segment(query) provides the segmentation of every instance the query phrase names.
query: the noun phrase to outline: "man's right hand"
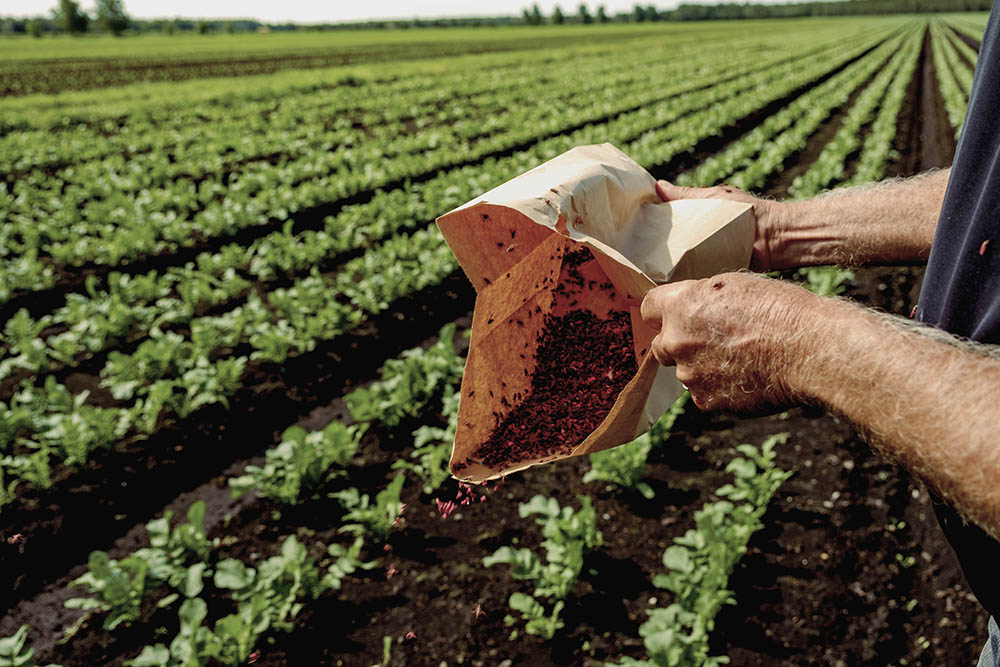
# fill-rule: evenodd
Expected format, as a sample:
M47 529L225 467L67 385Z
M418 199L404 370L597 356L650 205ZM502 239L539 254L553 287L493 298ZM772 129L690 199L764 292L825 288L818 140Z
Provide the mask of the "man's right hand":
M787 203L756 197L734 187L726 185L720 185L712 187L687 187L674 185L664 180L659 180L656 185L657 192L664 201L684 199L727 199L751 204L756 221L756 231L750 267L753 271L766 272L800 266L798 262L790 261L782 255L782 240L784 228L784 221L787 214Z

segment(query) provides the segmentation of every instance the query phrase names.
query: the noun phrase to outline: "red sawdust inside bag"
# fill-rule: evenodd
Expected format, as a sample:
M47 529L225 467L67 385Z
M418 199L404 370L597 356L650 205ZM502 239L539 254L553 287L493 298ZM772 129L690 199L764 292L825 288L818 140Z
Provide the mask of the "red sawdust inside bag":
M499 405L508 413L496 412L492 415L497 423L489 437L470 457L491 468L502 469L524 461L558 454L567 455L601 424L610 412L619 395L638 370L638 361L633 338L631 316L627 309L615 309L615 287L600 269L591 250L584 247L564 253L559 277L550 293L551 301L546 313L537 303L527 317L542 317L542 325L534 347L529 340L518 354L530 383L526 393L514 392L513 404L503 395ZM515 315L508 322L520 328L524 323ZM456 472L463 465L460 461L455 466Z
M440 229L477 291L470 349L465 368L451 471L459 480L482 481L538 464L622 445L643 434L683 391L672 369L661 367L649 351L655 332L642 321L639 310L644 293L663 281L705 277L748 266L755 228L749 204L702 200L662 203L655 192L655 181L641 167L611 145L575 148L438 219Z

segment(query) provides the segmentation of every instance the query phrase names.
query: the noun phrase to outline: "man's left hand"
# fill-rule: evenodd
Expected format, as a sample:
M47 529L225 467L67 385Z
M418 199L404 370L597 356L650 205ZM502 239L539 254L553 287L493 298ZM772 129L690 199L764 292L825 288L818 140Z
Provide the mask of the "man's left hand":
M653 354L662 365L676 364L678 379L690 389L695 404L702 410L723 410L744 414L756 414L769 412L800 402L795 390L799 356L804 353L803 344L808 338L806 328L813 320L820 298L797 286L743 273L729 273L706 279L667 284L650 290L645 296L641 310L644 321L660 331L652 345Z

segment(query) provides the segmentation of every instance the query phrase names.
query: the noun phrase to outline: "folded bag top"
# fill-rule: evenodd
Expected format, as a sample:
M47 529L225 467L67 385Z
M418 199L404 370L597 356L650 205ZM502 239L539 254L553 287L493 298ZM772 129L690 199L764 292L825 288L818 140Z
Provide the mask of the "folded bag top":
M724 200L683 200L661 203L651 174L611 144L576 147L438 218L439 228L477 292L470 347L464 375L451 468L456 478L477 483L537 464L626 444L645 432L684 391L672 369L659 366L649 347L656 332L643 323L639 310L644 293L661 283L705 277L749 266L756 224L749 204Z

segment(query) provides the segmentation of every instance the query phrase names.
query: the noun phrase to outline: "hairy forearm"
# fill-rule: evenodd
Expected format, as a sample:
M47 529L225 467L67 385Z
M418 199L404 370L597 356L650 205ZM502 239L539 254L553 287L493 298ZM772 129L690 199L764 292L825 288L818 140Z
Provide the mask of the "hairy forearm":
M890 180L879 183L832 191L816 198L799 202L780 203L780 220L771 249L772 268L794 268L800 266L835 264L846 266L921 262L927 259L950 173L949 169L929 172L907 180Z
M976 523L995 538L1000 539L1000 435L996 432L1000 419L1000 358L993 347L956 342L937 330L918 330L912 325L840 301L821 300L805 314L790 362L790 385L801 400L822 405L846 417L868 435L874 445L918 475L954 505L968 519Z

